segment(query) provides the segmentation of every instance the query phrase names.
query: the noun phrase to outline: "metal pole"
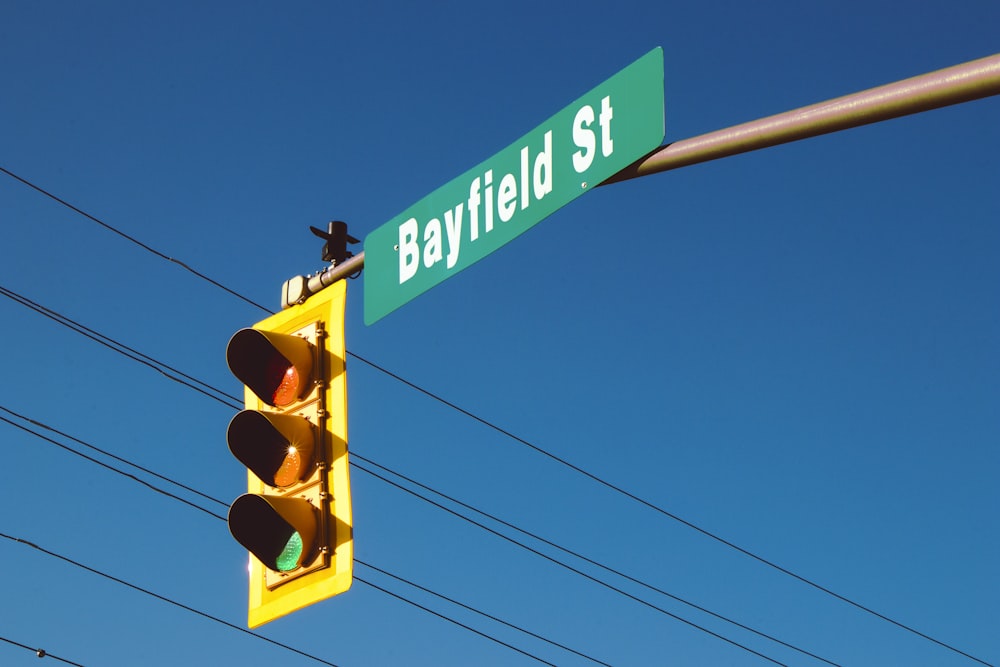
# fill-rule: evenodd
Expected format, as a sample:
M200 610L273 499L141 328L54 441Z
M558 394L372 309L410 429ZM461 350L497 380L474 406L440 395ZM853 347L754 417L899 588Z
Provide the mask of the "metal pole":
M660 148L606 180L602 185L626 180L794 141L1000 94L1000 54L998 54L882 86L672 143ZM300 278L295 290L289 290L286 284L283 308L363 269L365 252L361 251L347 261L308 278Z
M286 281L282 287L281 307L284 309L303 302L309 297L328 287L339 280L344 279L361 271L364 264L364 252L362 251L342 263L330 267L316 274L308 276L296 276Z
M358 272L363 268L364 262L364 252L362 251L340 264L333 266L314 276L309 279L308 286L313 292L318 291L328 286L341 279L345 278Z
M1000 54L991 56L860 92L669 144L639 160L607 180L605 184L621 181L824 134L995 95L1000 94Z

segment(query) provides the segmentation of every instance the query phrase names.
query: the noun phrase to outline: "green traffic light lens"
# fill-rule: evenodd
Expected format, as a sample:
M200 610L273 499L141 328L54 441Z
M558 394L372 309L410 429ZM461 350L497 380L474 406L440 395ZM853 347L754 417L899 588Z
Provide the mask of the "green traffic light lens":
M301 567L314 548L318 530L316 510L307 499L253 494L244 494L235 500L230 509L228 519L229 527L234 537L256 557L263 566L274 572L289 573Z
M303 551L303 543L299 532L294 531L289 538L286 544L275 560L278 571L285 572L292 570L298 567Z

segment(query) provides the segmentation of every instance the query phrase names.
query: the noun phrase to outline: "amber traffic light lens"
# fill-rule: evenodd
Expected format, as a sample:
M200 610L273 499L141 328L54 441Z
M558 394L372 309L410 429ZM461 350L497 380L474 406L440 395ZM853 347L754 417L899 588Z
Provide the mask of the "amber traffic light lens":
M288 447L286 451L285 456L274 476L274 486L284 488L294 484L304 477L304 463L302 455L294 445Z

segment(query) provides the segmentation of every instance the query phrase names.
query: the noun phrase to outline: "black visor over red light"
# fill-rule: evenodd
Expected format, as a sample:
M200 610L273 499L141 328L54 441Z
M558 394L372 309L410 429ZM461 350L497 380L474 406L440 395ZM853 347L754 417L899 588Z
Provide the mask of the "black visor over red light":
M302 337L261 331L245 327L233 335L227 347L227 362L233 374L267 405L280 408L290 405L307 393L311 380L313 354L312 345Z

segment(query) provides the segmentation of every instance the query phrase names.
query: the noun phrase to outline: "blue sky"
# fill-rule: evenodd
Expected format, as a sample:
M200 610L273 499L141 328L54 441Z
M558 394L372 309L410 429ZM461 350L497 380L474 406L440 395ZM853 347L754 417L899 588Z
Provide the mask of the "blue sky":
M368 328L362 321L363 276L348 285L347 346L350 351L659 508L812 582L988 663L1000 662L998 634L1000 326L1000 100L992 98L656 175L588 192L507 246ZM6 3L0 11L0 165L154 249L275 311L285 279L324 268L310 227L343 218L359 238L501 149L657 45L664 50L667 143L999 52L1000 6L988 0L926 1L902 9L899 3L440 3ZM970 659L852 606L595 482L351 357L348 361L351 451L652 586L839 665L966 665ZM532 546L698 627L616 593L353 469L356 558L612 665L752 665L824 663L523 537ZM226 341L264 312L0 172L0 286L234 395L241 389L224 364ZM0 531L239 626L246 620L246 554L221 522L0 421L7 480ZM8 299L0 299L5 370L0 405L228 502L243 492L245 474L224 443L231 410ZM4 538L0 636L84 665L317 663ZM260 628L261 634L338 665L516 665L536 661L356 581L350 592ZM557 665L592 662L471 614L359 564L358 576ZM0 641L0 663L38 664L31 651Z

